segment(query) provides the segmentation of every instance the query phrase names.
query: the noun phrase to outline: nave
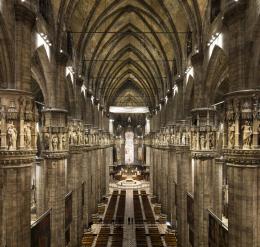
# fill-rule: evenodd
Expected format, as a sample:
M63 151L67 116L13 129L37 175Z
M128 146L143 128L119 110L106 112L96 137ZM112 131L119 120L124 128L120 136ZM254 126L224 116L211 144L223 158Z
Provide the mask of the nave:
M166 223L160 220L161 215L158 209L159 206L151 202L152 196L149 192L149 185L144 189L132 188L130 186L125 189L123 188L118 189L116 188L111 189L109 199L104 211L100 211L98 216L99 220L92 225L90 229L83 234L82 243L82 247L149 247L173 247L177 246L176 232L167 227ZM154 208L157 207L156 214Z

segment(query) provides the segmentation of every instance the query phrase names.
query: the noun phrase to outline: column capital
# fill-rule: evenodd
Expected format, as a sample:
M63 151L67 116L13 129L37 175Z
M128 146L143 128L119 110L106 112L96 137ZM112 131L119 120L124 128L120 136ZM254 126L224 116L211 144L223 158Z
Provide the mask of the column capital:
M244 90L232 92L225 95L225 128L224 128L226 139L224 145L224 156L227 161L232 163L241 164L260 164L260 89L251 89L249 90Z
M215 156L216 146L216 110L213 108L204 107L206 108L196 108L191 111L192 116L191 121L191 148L194 153L195 157L205 156L206 157L210 157Z

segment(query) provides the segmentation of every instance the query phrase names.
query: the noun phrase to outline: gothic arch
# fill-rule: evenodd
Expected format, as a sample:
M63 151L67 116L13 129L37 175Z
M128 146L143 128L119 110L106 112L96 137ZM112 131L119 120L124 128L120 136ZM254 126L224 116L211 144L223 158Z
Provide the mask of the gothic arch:
M228 69L228 60L226 55L223 50L219 46L215 46L212 53L207 69L205 81L205 84L204 93L208 96L205 98L206 102L205 103L209 105L214 103L216 89L220 81L222 81L227 77Z
M52 80L50 71L51 71L50 65L46 51L44 47L45 46L41 46L35 50L32 57L31 69L33 78L36 80L43 94L44 100L47 107L51 104L51 99L49 96L52 94L50 93L53 89Z
M193 103L194 95L194 78L190 75L187 82L184 92L184 114L186 114L186 116L189 116L190 112L192 109L194 105Z
M73 81L70 74L68 74L64 81L65 83L64 87L65 95L66 100L65 103L66 110L68 110L68 115L75 117L76 110L77 104L76 106L75 91L73 85ZM79 105L78 107L80 107Z
M260 72L259 74L260 68L260 45L259 47L260 39L260 17L258 17L258 19L253 30L252 39L253 43L252 52L252 58L255 58L249 60L250 62L249 75L251 75L252 77L249 76L250 80L248 83L249 83L250 87L255 88L253 87L258 87L259 89L260 79Z

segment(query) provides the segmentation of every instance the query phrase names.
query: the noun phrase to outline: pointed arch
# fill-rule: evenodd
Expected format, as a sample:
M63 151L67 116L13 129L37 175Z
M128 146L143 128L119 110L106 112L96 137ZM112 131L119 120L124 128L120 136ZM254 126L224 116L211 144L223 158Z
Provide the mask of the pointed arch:
M215 46L212 53L207 69L205 81L205 84L204 93L208 96L204 99L206 100L205 104L210 105L214 103L216 89L218 86L220 81L222 81L227 77L228 71L228 60L226 55L223 50L219 46Z

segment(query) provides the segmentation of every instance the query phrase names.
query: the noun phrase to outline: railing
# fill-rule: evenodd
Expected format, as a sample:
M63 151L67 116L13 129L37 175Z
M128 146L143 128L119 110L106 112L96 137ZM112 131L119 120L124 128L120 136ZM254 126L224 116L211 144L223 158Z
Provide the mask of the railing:
M141 189L148 188L150 186L149 182L146 183L134 185L134 184L129 185L125 184L126 185L114 184L110 184L109 186L111 189L116 188L126 188Z

